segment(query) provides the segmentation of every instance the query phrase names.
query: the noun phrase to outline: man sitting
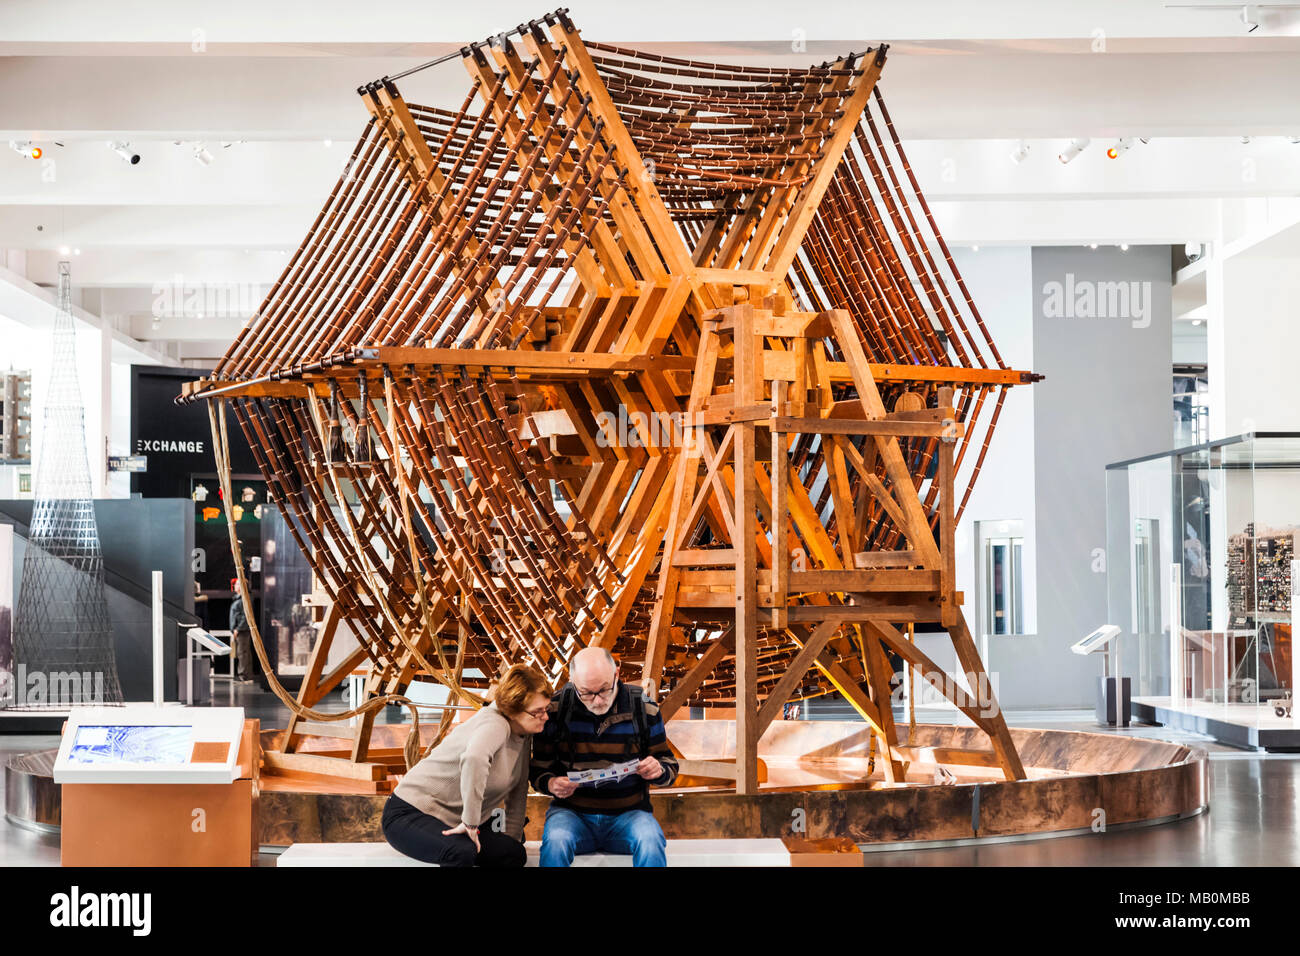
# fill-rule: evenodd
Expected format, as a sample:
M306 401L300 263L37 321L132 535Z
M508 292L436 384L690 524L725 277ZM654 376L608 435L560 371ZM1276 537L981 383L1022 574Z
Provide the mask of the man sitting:
M639 687L619 682L617 664L607 650L584 647L570 661L570 683L552 698L544 730L534 736L530 772L532 787L554 797L546 815L539 864L543 866L570 866L575 855L602 851L633 856L634 866L664 866L666 841L650 807L649 786L670 786L676 778L679 766L670 749L657 705L646 697ZM600 771L636 760L635 771L621 778L576 783L567 776L571 771Z

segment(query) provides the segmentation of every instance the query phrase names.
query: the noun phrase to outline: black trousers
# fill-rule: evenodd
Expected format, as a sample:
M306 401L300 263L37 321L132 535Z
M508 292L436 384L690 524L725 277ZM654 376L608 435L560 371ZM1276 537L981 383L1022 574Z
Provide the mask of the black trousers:
M385 805L382 817L382 830L387 841L400 852L415 859L445 867L523 867L527 859L526 848L518 840L484 826L478 832L481 850L476 851L474 843L466 833L445 836L442 830L453 829L457 824L446 823L418 809L395 795L390 795Z
M242 628L234 632L237 671L236 678L241 680L253 678L254 658L251 640L251 630Z

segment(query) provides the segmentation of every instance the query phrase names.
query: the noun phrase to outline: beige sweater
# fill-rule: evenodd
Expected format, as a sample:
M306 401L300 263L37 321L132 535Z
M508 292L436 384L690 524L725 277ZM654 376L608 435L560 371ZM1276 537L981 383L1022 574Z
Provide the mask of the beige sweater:
M400 780L393 793L402 800L452 826L462 821L468 826L491 826L491 810L505 804L504 833L522 841L528 785L530 735L516 735L508 719L491 703L451 730L441 743Z

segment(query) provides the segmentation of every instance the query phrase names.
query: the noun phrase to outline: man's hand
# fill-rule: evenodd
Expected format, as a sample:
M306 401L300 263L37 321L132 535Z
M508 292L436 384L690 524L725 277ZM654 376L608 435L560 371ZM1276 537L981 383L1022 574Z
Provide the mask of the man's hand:
M647 756L640 761L637 767L637 772L640 777L647 780L652 780L657 778L663 774L664 770L663 766L657 759L652 756Z
M578 789L578 784L564 776L555 775L547 783L547 787L551 794L562 799L569 797Z
M467 834L476 847L476 851L481 852L481 846L477 827L469 827L462 821L459 825L454 828L442 831L444 835L449 836L461 833Z

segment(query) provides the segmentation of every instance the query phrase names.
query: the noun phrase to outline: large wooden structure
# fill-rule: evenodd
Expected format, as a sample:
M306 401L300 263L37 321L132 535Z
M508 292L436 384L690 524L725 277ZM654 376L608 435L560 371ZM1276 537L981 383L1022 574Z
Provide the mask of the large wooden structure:
M399 694L413 680L438 680L472 703L490 676L511 662L531 661L557 680L579 646L604 645L623 660L623 677L653 684L669 717L686 705L735 707L737 764L708 769L749 793L758 786L757 738L787 701L839 690L875 729L886 779L900 782L912 753L899 741L890 706L893 655L920 671L987 733L988 749L944 751L939 761L999 767L1009 780L1025 776L963 617L954 581L954 528L978 474L1007 389L1035 377L1004 366L917 186L878 88L885 47L802 70L703 64L585 41L562 11L459 51L472 85L455 112L407 103L388 77L359 91L372 117L306 240L212 376L190 388L184 399L229 403L332 606L297 702L307 708L367 660L370 695ZM914 622L939 623L951 637L967 688L952 681L907 638ZM326 673L327 645L342 620L359 639L359 649ZM353 761L365 762L372 711L355 734ZM284 749L311 727L294 719Z

